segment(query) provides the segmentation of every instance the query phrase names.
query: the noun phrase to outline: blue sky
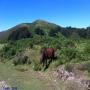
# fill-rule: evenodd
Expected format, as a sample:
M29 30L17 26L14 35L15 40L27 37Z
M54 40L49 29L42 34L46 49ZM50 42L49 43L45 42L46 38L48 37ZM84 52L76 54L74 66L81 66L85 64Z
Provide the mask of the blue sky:
M16 25L20 23L27 22L31 22L38 19L42 19L47 21L55 23L61 26L65 26L80 27L85 27L90 26L90 0L0 0L0 31L5 30Z

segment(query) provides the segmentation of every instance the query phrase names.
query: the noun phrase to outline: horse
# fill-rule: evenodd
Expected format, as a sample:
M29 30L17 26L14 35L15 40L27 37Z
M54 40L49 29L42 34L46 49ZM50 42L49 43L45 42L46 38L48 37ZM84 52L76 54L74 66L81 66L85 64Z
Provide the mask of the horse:
M40 63L44 65L43 66L47 67L52 61L53 59L54 61L55 55L55 50L52 48L45 48L41 50L41 54Z

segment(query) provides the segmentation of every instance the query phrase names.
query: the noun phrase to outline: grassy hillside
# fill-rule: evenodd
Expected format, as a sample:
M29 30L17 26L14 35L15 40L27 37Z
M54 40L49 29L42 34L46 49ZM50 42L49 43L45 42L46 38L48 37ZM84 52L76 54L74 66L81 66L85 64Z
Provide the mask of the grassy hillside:
M19 40L19 39L23 39L23 38L30 38L32 36L38 33L35 33L35 30L38 28L38 29L44 30L44 33L48 32L49 30L56 29L59 26L51 23L48 23L48 22L42 20L36 20L36 21L34 21L33 23L22 23L22 24L17 25L15 27L13 27L8 30L7 30L0 33L0 40L12 40L14 38L14 35L15 35L17 38L16 40L18 39ZM30 34L30 36L27 37L27 34ZM25 32L27 32L26 34ZM13 35L14 32L14 35ZM19 36L19 37L16 36ZM21 38L18 38L21 37ZM29 31L29 32L28 32ZM15 40L15 39L14 40Z
M53 75L52 71L53 69L57 69L58 66L66 66L67 71L69 69L71 70L74 66L75 64L77 67L77 64L82 65L81 63L86 63L83 67L81 72L82 72L83 75L89 79L90 75L90 33L90 29L89 27L85 29L83 27L82 29L78 28L66 27L65 28L49 22L41 20L37 20L32 23L23 23L16 26L6 31L0 33L0 80L5 80L9 85L13 86L17 86L19 90L61 90L67 90L64 82L58 80L56 81L57 78L55 76L51 76ZM58 58L51 63L50 64L46 70L40 63L40 57L42 48L49 48L47 47L51 47L55 49L55 52Z
M0 38L1 42L3 40L19 40L25 38L30 38L35 36L36 35L41 35L54 37L57 36L58 33L61 33L63 36L71 38L76 38L74 39L81 38L88 38L86 39L90 38L90 27L85 28L87 29L83 28L79 28L67 27L62 27L53 23L48 22L43 20L37 20L31 23L24 23L17 25L16 26L9 29L5 31L0 32Z
M39 63L33 62L35 61L35 57L39 62L40 58L40 55L39 57L40 51L41 49L45 47L53 47L55 50L57 54L57 58L58 56L56 63L57 64L56 66L63 64L65 64L69 62L75 62L88 61L90 59L89 55L90 51L90 47L89 42L90 44L89 37L89 28L85 29L83 29L68 27L64 28L52 23L50 23L46 21L41 20L37 20L32 23L23 23L16 26L12 28L7 31L3 32L5 33L5 37L4 36L3 34L2 38L4 38L7 37L6 40L4 47L0 50L1 54L0 52L1 61L8 59L13 61L16 60L14 59L19 60L20 57L21 59L21 60L27 56L29 60L29 62L34 63L36 67L40 69ZM33 55L30 56L30 52L31 53L33 52L36 54L34 58L34 61L32 57ZM20 61L17 63L21 63L25 61ZM38 51L37 50L36 45L39 48ZM25 55L28 51L29 51L29 54ZM37 52L37 54L36 53L34 52ZM23 56L25 57L22 57Z
M36 72L30 69L30 67L25 65L23 66L13 67L10 62L5 63L7 64L0 63L0 81L1 81L5 80L9 86L13 87L17 87L18 89L19 90L43 90L41 89L47 90L45 89L50 90L52 90L52 87L49 85L48 84L49 88L46 87L47 83L51 84L49 83L50 81L49 80L44 78L45 77L42 78L40 74L38 73L40 72ZM23 69L23 68L29 70L24 72L16 70L19 68L20 70L20 68Z

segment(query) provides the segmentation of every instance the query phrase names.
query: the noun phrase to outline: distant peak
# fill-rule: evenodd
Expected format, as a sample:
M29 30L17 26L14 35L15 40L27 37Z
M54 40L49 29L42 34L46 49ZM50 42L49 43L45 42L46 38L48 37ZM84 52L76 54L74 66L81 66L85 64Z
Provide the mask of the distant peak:
M35 20L32 24L40 27L56 27L59 26L55 24L45 20L39 19Z
M32 23L47 23L49 22L41 19L37 19L39 20L36 20Z

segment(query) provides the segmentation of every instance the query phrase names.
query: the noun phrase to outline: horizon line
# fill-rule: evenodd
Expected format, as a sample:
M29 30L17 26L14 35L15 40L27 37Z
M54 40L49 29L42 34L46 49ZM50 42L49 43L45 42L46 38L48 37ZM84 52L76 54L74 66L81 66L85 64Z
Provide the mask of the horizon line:
M60 24L55 22L55 23L51 21L41 19L37 19L37 20L32 20L32 22L27 21L25 22L19 22L17 23L6 27L4 30L3 26L1 30L0 28L0 32L5 31L16 26L20 24L28 23L32 23L36 21L40 21L38 20L42 21L44 21L50 23L55 24L62 27L66 28L67 27L76 28L83 29L81 28L87 29L85 28L90 27L90 25L85 26L87 25L83 26L78 26L70 25L66 25Z

